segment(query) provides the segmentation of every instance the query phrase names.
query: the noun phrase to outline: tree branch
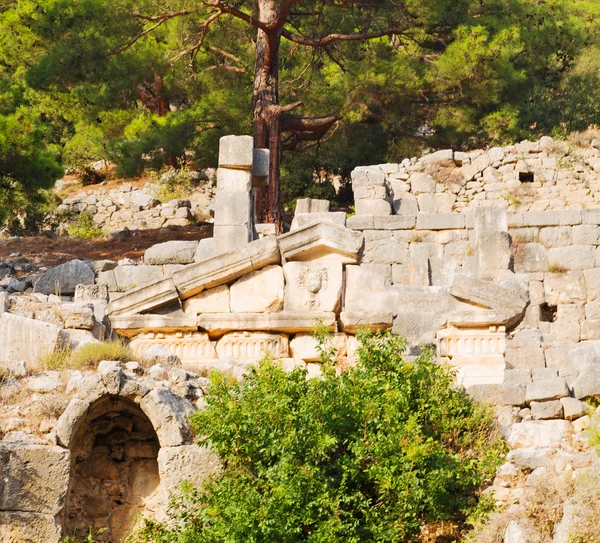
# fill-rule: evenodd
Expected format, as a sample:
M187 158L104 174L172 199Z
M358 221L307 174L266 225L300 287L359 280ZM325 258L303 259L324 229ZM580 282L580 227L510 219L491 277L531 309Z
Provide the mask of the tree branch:
M184 56L191 54L193 55L203 44L207 34L210 25L220 17L224 13L219 10L208 18L202 25L202 32L199 40L196 44L189 48L181 52L172 58L170 62L174 63Z
M401 34L405 30L400 28L394 28L390 29L387 29L376 32L359 33L353 34L339 34L333 33L321 38L309 38L295 34L285 29L282 32L282 36L291 41L303 45L314 47L320 47L336 41L355 41L375 39L386 36Z

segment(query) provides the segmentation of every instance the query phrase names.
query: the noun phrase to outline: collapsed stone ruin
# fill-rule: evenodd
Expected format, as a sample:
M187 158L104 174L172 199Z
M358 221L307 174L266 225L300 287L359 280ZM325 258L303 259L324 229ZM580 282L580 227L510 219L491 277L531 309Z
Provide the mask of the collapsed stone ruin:
M162 515L167 494L188 477L198 483L218 465L208 451L192 444L186 416L202 405L200 372L213 366L239 375L267 353L287 368L302 366L311 377L320 373L318 344L311 334L317 322L328 328L339 362L352 365L356 355L358 329L390 330L407 338L409 358L419 354L424 345L434 345L438 359L456 367L458 382L477 398L496 405L502 431L513 449L494 486L498 502L519 505L521 475L546 467L551 462L565 469L582 469L594 463L582 434L593 411L582 401L600 395L600 209L596 209L595 169L600 167L600 153L593 147L580 151L585 169L566 152L563 144L550 139L470 154L445 151L400 164L359 167L352 174L356 215L329 211L328 201L300 200L289 232L278 236L270 226L253 224L253 188L265 183L268 153L253 148L252 138L228 136L221 141L216 192L214 237L198 241L172 241L148 248L142 262L71 262L32 277L30 292L0 295L0 361L15 374L42 370L43 354L69 343L73 349L115 334L127 340L141 361L148 353L168 352L182 367L155 378L134 366L106 362L96 372L69 376L66 388L54 371L27 378L24 387L35 392L37 401L59 392L65 404L38 442L2 427L0 470L5 476L0 484L0 540L21 541L8 534L31 526L54 542L60 533L80 532L90 526L107 526L106 541L120 537L138 512ZM55 382L53 390L35 390L35 379ZM33 476L23 467L39 464ZM511 202L508 191L522 199ZM34 494L32 487L48 489Z

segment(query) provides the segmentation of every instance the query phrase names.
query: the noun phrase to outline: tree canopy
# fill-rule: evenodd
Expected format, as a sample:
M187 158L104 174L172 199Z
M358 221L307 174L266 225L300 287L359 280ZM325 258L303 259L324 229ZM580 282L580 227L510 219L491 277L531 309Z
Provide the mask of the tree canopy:
M199 167L214 165L219 136L229 133L254 134L259 145L272 147L276 168L281 150L283 198L295 197L310 189L313 178L323 173L345 175L360 162L398 161L427 147L466 148L496 144L544 134L561 135L598 123L598 6L595 1L551 0L415 0L366 2L358 0L176 0L167 6L161 0L17 0L0 6L0 116L25 115L38 128L27 147L43 150L41 162L53 157L72 167L105 157L117 163L121 174L135 175L144 168L176 163L188 151ZM26 184L35 192L38 179L28 175Z

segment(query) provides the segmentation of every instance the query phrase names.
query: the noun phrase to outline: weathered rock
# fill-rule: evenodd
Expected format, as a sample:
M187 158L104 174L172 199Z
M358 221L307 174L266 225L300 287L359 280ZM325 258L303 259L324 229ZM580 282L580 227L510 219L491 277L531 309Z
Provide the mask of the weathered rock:
M50 269L43 273L33 280L34 291L44 294L52 294L71 295L75 293L77 285L82 284L89 285L94 283L95 278L95 274L88 262L76 259L65 263Z
M67 448L70 448L71 442L76 432L77 432L79 423L84 419L90 406L89 402L85 400L74 398L69 403L66 409L59 418L56 427L57 437L59 444Z
M85 285L79 284L76 288L73 301L78 302L102 301L104 302L108 301L108 286L103 284L93 285Z
M346 273L345 298L345 311L350 312L356 312L379 313L386 312L397 313L397 299L394 295L394 292L387 286L384 278L379 274L366 270L359 266L346 266Z
M564 412L564 418L568 420L574 420L579 418L585 415L588 410L588 406L583 402L574 398L566 397L568 398L561 398L560 401L562 404Z
M139 356L139 361L147 367L156 364L162 364L166 366L181 366L181 361L177 355L167 348L161 345L157 344L150 347Z
M54 515L42 514L19 511L0 511L0 540L4 543L27 543L31 542L58 543L61 536L61 527Z
M197 295L184 301L183 307L185 312L193 314L214 313L228 313L231 311L230 306L230 290L228 285L222 285L217 287L204 291Z
M302 199L298 199L296 203L295 214L304 213L325 213L329 212L330 204L329 200L321 199L306 198Z
M35 371L40 369L43 357L62 347L67 342L67 336L64 330L54 325L4 312L0 317L0 343L2 349L0 353L0 360L7 362L18 362L25 361L30 369Z
M95 324L95 320L93 307L91 304L79 303L75 303L71 304L64 304L58 307L59 316L63 319L65 328L88 330L92 330Z
M27 389L33 392L45 393L54 392L62 387L62 381L60 372L54 371L47 371L30 378L27 382Z
M570 422L562 420L552 421L533 421L518 423L511 426L508 431L506 438L510 446L514 449L520 448L541 447L558 447L572 435L572 426Z
M569 396L569 392L564 378L557 377L552 379L545 379L531 382L527 384L526 399L528 402L533 401L543 401L554 400Z
M64 505L69 483L70 461L70 452L62 448L49 446L18 443L10 443L0 442L0 511L15 511L41 513L51 515L57 515Z
M537 420L552 419L559 419L563 417L563 406L561 402L557 400L541 402L531 402L531 413L533 418Z
M161 447L175 447L187 444L191 442L193 436L188 424L188 418L194 410L190 402L186 400L178 398L168 390L163 388L157 388L146 394L139 404L141 408L150 420L157 434Z

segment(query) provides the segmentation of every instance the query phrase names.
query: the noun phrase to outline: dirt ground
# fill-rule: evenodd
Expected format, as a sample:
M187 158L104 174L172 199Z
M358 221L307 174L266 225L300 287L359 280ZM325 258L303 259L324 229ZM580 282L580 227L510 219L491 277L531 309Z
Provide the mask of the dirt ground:
M0 240L0 260L16 260L9 255L20 252L19 261L51 267L73 259L94 260L109 259L114 261L125 258L139 259L147 248L158 243L174 240L198 240L212 236L213 224L200 223L183 227L169 227L153 230L132 230L130 236L115 240L98 239L90 240L84 240L67 237L46 238L41 236L37 237L24 237L12 240Z

